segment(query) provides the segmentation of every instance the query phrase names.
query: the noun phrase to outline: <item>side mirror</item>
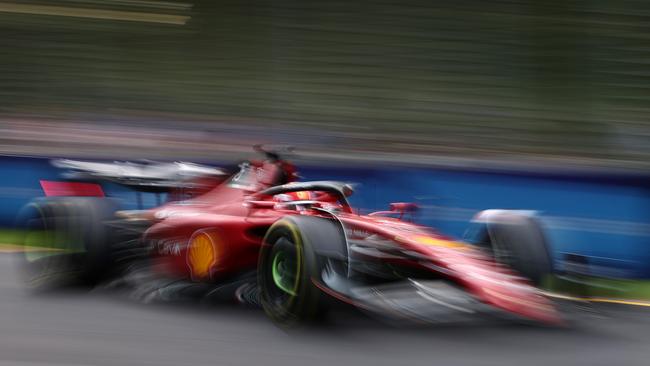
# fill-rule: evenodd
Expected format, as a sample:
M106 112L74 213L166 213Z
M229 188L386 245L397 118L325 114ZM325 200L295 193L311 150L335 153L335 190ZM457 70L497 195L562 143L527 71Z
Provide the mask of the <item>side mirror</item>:
M403 218L405 213L409 213L413 220L413 214L418 211L419 207L415 203L401 202L397 202L395 203L390 203L389 208L391 209L388 211L378 211L370 213L369 216L388 216L392 215L399 214L399 219Z
M409 202L397 202L395 203L390 203L389 207L391 211L403 213L411 213L416 212L419 210L419 206L417 204Z

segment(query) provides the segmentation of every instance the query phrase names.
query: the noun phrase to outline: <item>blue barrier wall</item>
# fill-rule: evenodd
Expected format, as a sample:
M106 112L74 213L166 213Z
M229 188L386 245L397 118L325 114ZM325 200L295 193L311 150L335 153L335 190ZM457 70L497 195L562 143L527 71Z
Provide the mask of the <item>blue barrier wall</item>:
M371 167L345 166L330 167L316 166L303 166L300 174L307 180L341 180L358 184L350 203L366 212L386 208L390 202L412 201L421 206L416 220L453 236L461 237L469 221L477 211L490 208L537 210L542 218L559 269L565 253L576 253L587 256L595 274L617 277L650 278L650 179L644 175L595 173L522 172L518 171L392 166ZM59 173L46 159L15 157L0 157L0 173L3 177L0 189L0 225L11 225L17 211L32 198L42 195L39 179L57 179ZM135 193L114 185L105 185L107 194L120 198L126 208L136 208ZM156 197L152 194L144 194L143 201L146 206L156 205Z

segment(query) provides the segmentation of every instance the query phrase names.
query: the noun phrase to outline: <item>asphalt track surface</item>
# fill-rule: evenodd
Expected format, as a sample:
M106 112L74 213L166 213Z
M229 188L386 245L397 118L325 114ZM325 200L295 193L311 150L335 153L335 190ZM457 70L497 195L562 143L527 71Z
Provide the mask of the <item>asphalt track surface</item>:
M307 365L539 365L650 365L650 308L609 307L584 319L575 327L565 329L508 323L496 321L417 328L411 327L397 328L355 313L340 314L329 325L310 331L287 332L272 325L259 310L223 304L200 305L191 303L145 304L106 290L86 292L34 294L21 285L17 271L16 254L0 254L0 366L65 365L172 365L176 366L193 365Z

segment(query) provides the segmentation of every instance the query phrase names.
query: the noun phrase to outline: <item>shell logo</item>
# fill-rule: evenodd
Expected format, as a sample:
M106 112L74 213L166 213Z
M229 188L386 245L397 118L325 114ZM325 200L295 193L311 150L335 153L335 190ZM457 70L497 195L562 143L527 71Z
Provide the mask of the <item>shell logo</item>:
M219 242L214 240L216 239L204 232L196 234L191 238L187 254L187 262L192 279L200 280L209 278L211 273L211 269L215 266L218 260L219 252L218 253Z

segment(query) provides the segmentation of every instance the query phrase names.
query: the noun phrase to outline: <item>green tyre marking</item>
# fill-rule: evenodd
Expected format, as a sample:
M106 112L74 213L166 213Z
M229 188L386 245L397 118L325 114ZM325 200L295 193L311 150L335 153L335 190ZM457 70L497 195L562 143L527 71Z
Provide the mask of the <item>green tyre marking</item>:
M286 293L292 296L296 296L296 290L298 278L297 273L293 276L288 272L291 270L286 268L286 260L284 252L278 252L274 257L272 263L272 277L274 282L276 286ZM294 277L292 282L290 277Z

